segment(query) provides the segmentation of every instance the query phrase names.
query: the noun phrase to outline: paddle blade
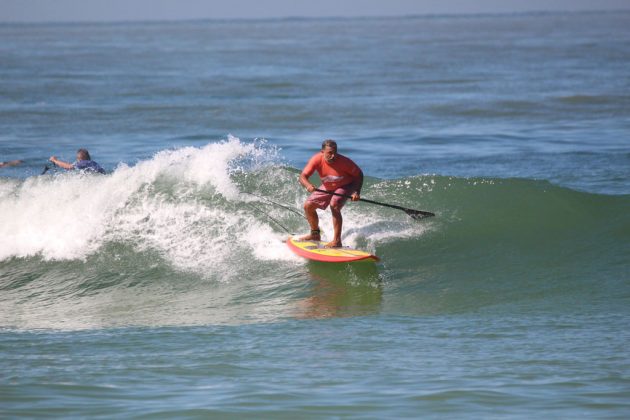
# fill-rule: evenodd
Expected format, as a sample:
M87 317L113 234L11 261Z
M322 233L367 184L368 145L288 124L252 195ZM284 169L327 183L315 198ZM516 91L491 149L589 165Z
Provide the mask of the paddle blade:
M435 214L434 213L417 210L410 209L406 209L405 211L408 215L414 219L418 220L423 218L435 216Z

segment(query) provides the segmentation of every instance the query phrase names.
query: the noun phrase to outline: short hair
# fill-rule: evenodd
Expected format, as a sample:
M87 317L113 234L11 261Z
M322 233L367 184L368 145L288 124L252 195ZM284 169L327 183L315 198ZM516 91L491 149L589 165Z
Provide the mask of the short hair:
M77 150L77 156L78 156L80 160L91 160L90 154L89 153L87 149L81 148Z
M337 144L334 140L330 139L327 139L323 141L321 149L323 150L327 147L334 148L336 151L337 149Z

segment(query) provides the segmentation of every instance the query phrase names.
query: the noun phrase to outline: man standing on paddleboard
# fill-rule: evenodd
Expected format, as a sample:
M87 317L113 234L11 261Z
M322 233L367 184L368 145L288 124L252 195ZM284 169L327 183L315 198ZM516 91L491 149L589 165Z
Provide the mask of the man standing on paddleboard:
M303 206L311 229L310 234L299 239L304 240L321 240L317 209L325 210L330 205L333 219L334 236L332 241L326 244L327 247L341 247L342 218L341 210L349 195L354 202L360 200L360 193L363 182L363 171L350 159L337 153L337 143L333 140L327 139L322 144L321 151L313 156L308 162L300 175L299 181L311 194ZM322 182L322 186L318 189L308 180L316 170ZM332 193L347 196L342 197Z

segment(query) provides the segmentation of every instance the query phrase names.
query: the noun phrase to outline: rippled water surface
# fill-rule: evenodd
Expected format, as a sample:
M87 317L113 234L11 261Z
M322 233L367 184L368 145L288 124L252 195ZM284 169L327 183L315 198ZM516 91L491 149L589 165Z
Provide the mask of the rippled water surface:
M630 413L629 301L630 209L630 13L587 13L486 16L155 23L0 25L0 161L23 159L21 166L0 168L0 412L5 417L294 417L627 417ZM306 194L296 181L300 170L324 138L336 138L341 151L360 164L366 175L362 197L436 213L437 217L415 221L399 210L353 202L344 209L344 243L378 254L379 264L332 265L306 262L292 254L283 242L287 235L308 229L300 213ZM98 177L52 168L40 176L50 154L71 161L77 148L85 146L109 174ZM322 228L329 236L332 229L329 213L322 213Z

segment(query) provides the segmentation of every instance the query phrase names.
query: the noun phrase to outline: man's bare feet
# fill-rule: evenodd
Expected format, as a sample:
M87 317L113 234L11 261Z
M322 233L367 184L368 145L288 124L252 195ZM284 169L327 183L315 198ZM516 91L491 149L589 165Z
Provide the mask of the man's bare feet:
M327 248L338 248L342 247L342 245L341 241L332 241L325 244L326 249Z
M321 239L321 234L319 229L315 230L311 230L310 234L303 236L299 238L299 241L320 241Z

